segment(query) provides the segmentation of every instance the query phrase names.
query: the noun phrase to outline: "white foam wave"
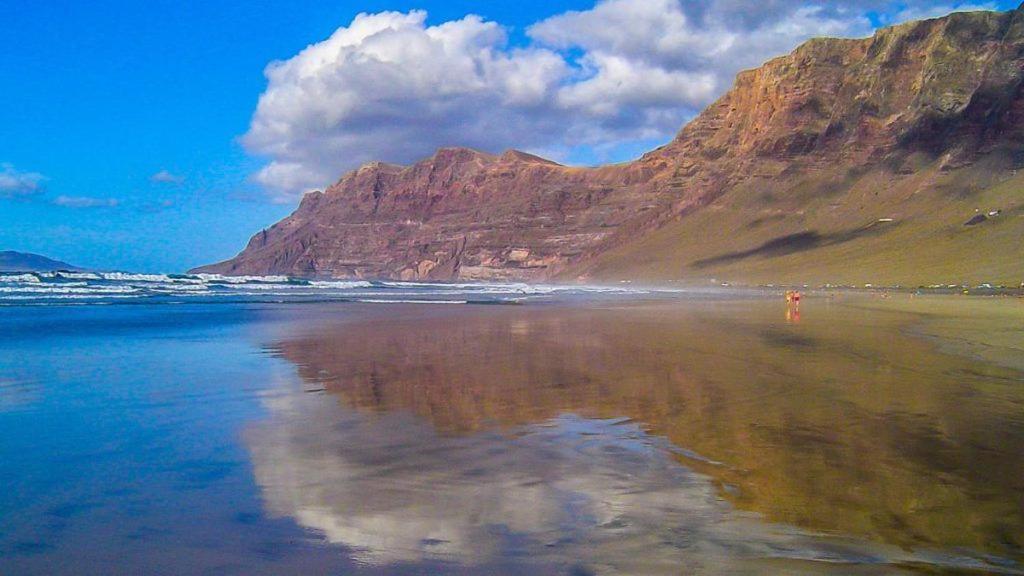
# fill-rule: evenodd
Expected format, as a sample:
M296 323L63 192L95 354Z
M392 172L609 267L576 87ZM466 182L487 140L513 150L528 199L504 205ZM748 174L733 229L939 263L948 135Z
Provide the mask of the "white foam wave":
M227 276L216 274L198 274L195 276L207 283L241 284L252 283L289 283L292 279L287 276L276 275L264 276Z
M53 272L42 274L42 277L47 278L81 280L98 280L103 278L99 274L86 272Z
M4 296L0 298L0 302L7 301L30 301L53 300L76 300L97 299L98 295L92 294L52 294L44 297L24 295L18 295ZM98 296L105 299L110 299L114 298L121 299L133 299L138 297L133 295L123 294L107 294Z
M152 285L145 285L144 288L148 290L173 293L178 292L205 292L209 291L209 287L203 284L156 284Z
M339 289L368 288L373 286L371 282L365 281L312 281L310 285L316 288Z
M43 295L58 294L95 294L99 295L112 294L120 294L139 293L140 289L130 286L71 286L71 287L60 285L35 285L27 286L4 287L0 287L0 293L13 294L39 294Z
M232 290L254 290L267 291L288 289L290 285L267 283L232 283L230 284L217 285L222 288ZM309 286L298 285L294 288L304 288L308 290Z
M164 274L139 274L116 272L111 272L101 274L102 280L129 282L152 282L171 283L175 280Z
M41 281L39 277L33 274L18 274L16 275L0 275L0 283L40 283Z
M281 275L263 276L225 276L216 274L176 275L117 272L90 273L84 272L56 272L39 274L11 274L0 276L0 302L8 300L36 300L42 303L49 299L65 296L87 302L90 298L99 303L110 297L155 298L159 303L201 297L216 301L229 301L250 298L261 301L317 298L377 303L460 304L476 301L508 302L541 298L593 294L648 294L661 291L622 286L536 285L515 282L485 283L372 282L363 280L328 279L308 281Z

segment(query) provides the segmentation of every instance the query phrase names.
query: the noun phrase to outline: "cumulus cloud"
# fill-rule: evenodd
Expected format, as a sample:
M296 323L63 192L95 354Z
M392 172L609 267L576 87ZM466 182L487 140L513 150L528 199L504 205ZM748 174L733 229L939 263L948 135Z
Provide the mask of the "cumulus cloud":
M572 133L583 143L599 142L611 138L631 138L666 137L678 129L682 123L726 90L739 69L756 66L770 56L785 53L806 39L819 35L839 36L862 35L870 32L870 23L859 15L839 13L821 6L786 8L782 19L769 12L752 21L735 21L734 14L740 8L730 9L720 2L682 3L678 0L606 0L588 11L570 12L547 19L531 27L528 34L536 41L564 52L578 50L582 53L574 62L584 73L558 91L558 105L584 117L581 128Z
M0 197L5 198L15 198L31 196L41 192L42 188L42 183L45 179L44 175L34 172L22 172L15 169L13 165L6 163L0 164Z
M871 33L874 24L990 5L951 2L938 7L932 2L887 0L799 2L784 0L600 0L592 9L562 13L529 26L525 42L512 44L503 25L473 16L429 26L426 12L359 14L351 23L285 61L270 63L265 72L268 82L242 142L250 152L269 159L254 179L283 197L328 184L346 170L372 160L406 163L424 157L440 146L467 146L493 152L512 147L539 152L622 145L654 139L668 139L680 126L729 87L736 72L788 51L813 36L863 36Z
M53 204L63 207L72 208L111 208L116 207L120 204L119 200L111 198L102 198L60 195L53 200Z
M508 48L506 32L500 25L472 16L434 26L425 25L426 12L414 11L407 14L392 12L357 16L349 26L338 29L328 40L312 45L290 60L271 64L266 71L268 82L243 142L250 150L273 159L257 176L258 181L273 188L292 191L322 185L338 176L339 171L375 159L408 163L444 142L489 149L558 136L559 122L550 105L561 81L569 72L566 61L553 51L535 48Z
M174 174L166 170L161 170L150 177L151 181L156 183L171 184L179 184L184 181L184 177L179 175Z

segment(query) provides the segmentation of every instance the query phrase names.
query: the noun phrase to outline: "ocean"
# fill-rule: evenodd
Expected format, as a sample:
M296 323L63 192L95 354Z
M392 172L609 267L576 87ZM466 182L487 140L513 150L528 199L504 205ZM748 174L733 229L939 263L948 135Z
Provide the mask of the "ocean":
M226 276L210 274L138 274L119 272L30 272L0 274L0 305L152 304L279 302L301 303L342 301L372 303L392 303L396 302L465 304L470 303L519 303L536 300L547 300L557 296L644 295L673 293L681 291L662 288L634 288L630 286L538 285L519 283L440 283L353 281L321 281L278 276Z

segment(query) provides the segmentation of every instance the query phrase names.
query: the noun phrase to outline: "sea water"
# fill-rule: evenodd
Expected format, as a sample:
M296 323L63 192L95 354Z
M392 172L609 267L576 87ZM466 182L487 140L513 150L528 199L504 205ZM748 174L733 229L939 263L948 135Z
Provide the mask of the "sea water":
M312 280L280 276L225 276L213 274L138 274L118 272L47 272L43 273L0 273L0 305L145 304L280 302L302 302L345 301L375 303L398 302L427 303L515 303L558 296L587 295L634 295L679 292L662 288L639 289L628 286L540 285L517 283L453 283L386 282L354 280Z

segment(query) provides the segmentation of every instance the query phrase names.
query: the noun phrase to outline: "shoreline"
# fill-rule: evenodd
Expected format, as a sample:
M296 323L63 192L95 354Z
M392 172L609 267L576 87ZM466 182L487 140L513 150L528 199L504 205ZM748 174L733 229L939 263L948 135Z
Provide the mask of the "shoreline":
M912 336L933 342L941 352L967 357L1024 373L1024 300L1016 297L959 297L955 295L939 294L916 295L912 294L891 298L880 298L843 303L849 307L908 315L913 318L905 328Z

